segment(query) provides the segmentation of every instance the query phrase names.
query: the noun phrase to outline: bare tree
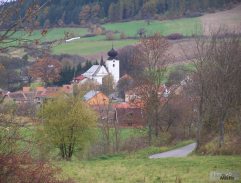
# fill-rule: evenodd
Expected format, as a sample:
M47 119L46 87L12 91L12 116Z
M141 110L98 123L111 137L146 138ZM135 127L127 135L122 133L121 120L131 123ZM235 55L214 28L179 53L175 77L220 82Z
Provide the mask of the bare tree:
M43 8L50 0L48 0L41 4L39 4L34 1L33 2L29 4L29 5L24 12L23 9L25 1L26 0L19 0L15 1L3 0L4 1L0 1L0 18L1 16L0 25L0 29L2 30L0 33L0 42L1 44L0 51L4 51L6 49L10 47L18 47L23 46L23 43L28 43L31 41L28 37L32 33L34 28L36 27L35 25L35 21L38 14ZM15 36L16 32L21 30L23 34L23 35L19 36ZM42 36L46 34L48 30L44 29L41 32Z
M241 101L241 96L240 92L241 88L241 45L239 36L234 34L227 34L227 32L223 30L219 30L218 32L213 33L209 39L196 39L196 58L194 62L196 72L193 80L194 82L195 89L198 102L198 112L197 137L198 144L200 144L201 134L202 128L204 124L204 121L208 121L209 123L213 123L217 122L217 129L219 133L219 147L222 147L224 143L225 124L229 116L231 111L235 110L240 107Z
M167 63L169 56L167 52L169 45L166 39L158 34L156 34L150 38L142 39L141 43L138 47L138 50L134 60L145 67L145 69L142 73L141 77L140 77L137 82L139 93L140 91L141 99L144 104L144 108L148 129L149 143L151 143L152 135L154 129L155 133L155 136L159 136L160 128L160 113L161 107L160 102L165 90L161 87L163 83L162 83L166 69Z

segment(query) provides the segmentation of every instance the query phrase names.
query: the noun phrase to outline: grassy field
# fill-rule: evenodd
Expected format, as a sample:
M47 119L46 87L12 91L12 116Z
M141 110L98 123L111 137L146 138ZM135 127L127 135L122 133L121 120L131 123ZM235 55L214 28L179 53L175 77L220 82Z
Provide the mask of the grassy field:
M111 47L113 41L115 48L120 48L129 45L135 44L139 41L132 39L126 39L120 40L119 33L124 32L127 36L131 36L135 37L137 32L141 28L145 28L149 35L159 32L163 35L167 35L173 33L180 33L186 36L190 36L198 31L200 34L201 28L202 30L201 22L199 18L187 18L189 19L184 18L184 19L171 20L165 21L152 21L149 26L144 20L119 23L107 24L102 25L106 30L119 31L115 35L115 40L111 41L106 40L106 37L103 35L92 37L86 38L82 38L79 40L74 41L67 44L64 43L53 48L53 54L61 54L66 53L86 56L104 52L105 54Z
M121 23L113 23L102 25L108 30L123 32L128 36L137 36L137 31L142 28L146 29L148 35L153 34L157 32L159 32L163 35L167 35L173 33L180 33L186 36L190 36L198 31L200 34L200 32L202 28L201 24L201 20L198 18L185 18L181 19L174 20L160 21L151 21L150 25L147 24L144 20L127 22Z
M128 36L136 36L137 31L141 28L145 28L149 35L159 32L163 35L166 35L177 32L189 36L196 32L197 30L201 31L201 22L199 18L191 18L187 19L186 18L182 19L162 21L151 21L151 24L149 26L144 20L119 23L107 24L101 25L107 30L120 31L114 35L114 40L110 41L106 40L106 36L102 35L91 37L82 38L74 41L67 44L63 43L53 48L52 51L55 54L71 54L75 55L88 56L96 54L104 53L105 54L111 47L113 41L115 48L121 48L125 46L130 45L136 44L139 40L131 39L120 39L120 32L124 32ZM52 41L65 38L65 32L69 32L72 36L71 37L83 36L89 33L86 28L55 28L47 30L49 31L45 36L41 36L41 31L37 30L32 32L30 35L25 32L21 31L17 32L14 36L24 38L28 40L40 40L40 42L45 42Z
M84 40L84 41L82 39L69 43L64 43L53 48L53 53L56 54L61 54L65 53L69 54L86 56L96 54L102 52L105 54L111 49L113 43L115 48L120 48L128 45L132 45L137 43L137 40L127 39L129 40L118 40L110 41L104 40L94 41Z
M77 37L78 36L82 36L88 33L87 29L83 28L52 28L54 29L49 29L46 35L44 36L41 35L41 31L40 30L36 30L31 33L32 34L26 34L26 32L21 31L17 32L14 36L16 37L20 37L25 38L30 40L34 40L38 39L42 42L58 40L59 39L63 39L65 36L65 32L70 32L68 33L72 34Z
M118 157L114 157L107 159L103 160L83 161L61 162L57 162L56 165L61 167L63 171L63 177L70 177L78 182L83 183L155 183L202 183L206 183L210 182L209 174L213 171L237 171L241 173L241 157L235 156L191 156L186 158L171 158L154 160L146 159L138 159ZM241 182L239 181L234 181L236 183ZM230 182L229 180L224 182Z
M235 171L241 173L241 156L202 156L192 155L188 157L182 158L150 159L147 158L149 155L170 150L176 148L184 146L193 142L192 140L186 140L173 145L158 147L150 147L135 152L112 155L106 155L86 160L80 160L75 157L73 157L72 161L61 161L53 160L52 163L56 166L62 168L62 173L57 176L61 179L71 178L80 183L159 183L206 183L210 182L210 172L215 171ZM127 139L134 135L135 136L143 135L144 131L137 129L123 129L121 135L123 139ZM33 132L33 128L29 128L28 130L23 130L22 133L29 138L31 138ZM235 183L239 183L240 181L235 181ZM230 181L224 181L229 183Z

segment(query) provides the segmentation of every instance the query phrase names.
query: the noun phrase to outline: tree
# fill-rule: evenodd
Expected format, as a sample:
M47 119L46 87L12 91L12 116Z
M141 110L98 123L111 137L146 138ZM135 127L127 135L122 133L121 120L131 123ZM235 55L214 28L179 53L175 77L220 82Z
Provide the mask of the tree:
M80 23L82 24L86 24L90 19L91 15L91 6L90 5L86 5L84 6L83 6L79 15L80 19Z
M87 145L93 137L92 130L96 127L96 123L97 119L96 115L81 99L77 97L72 97L62 96L60 97L49 101L44 105L43 109L39 111L39 115L42 115L44 120L43 128L40 132L44 138L46 135L46 140L55 148L59 149L62 159L66 160L70 160L72 156L76 151L85 149Z
M131 89L133 86L134 81L133 80L129 75L126 75L121 78L120 79L118 82L117 86L118 92L119 97L124 98L125 98L125 92Z
M190 73L190 71L189 69L188 71L186 67L182 65L179 65L175 67L174 70L171 70L168 77L168 85L171 85L178 84L185 79L189 71Z
M58 82L55 84L59 84L57 85L61 86L65 84L68 84L72 81L76 71L75 72L75 68L71 68L73 67L66 65L68 66L64 66L61 71L60 73L60 77Z
M148 128L149 139L149 143L151 143L152 135L154 129L155 135L158 138L161 127L160 114L161 107L160 102L164 94L165 90L161 89L162 83L164 76L166 70L167 62L169 58L167 51L169 47L167 40L158 34L156 34L150 38L142 39L138 48L138 51L135 59L142 64L145 68L145 70L137 81L138 89L140 93L142 101L143 101L144 105L145 116Z
M28 39L28 36L32 33L34 28L36 27L35 22L37 14L43 9L49 1L50 0L48 0L41 4L40 3L32 2L27 2L27 0L15 1L2 0L1 2L0 0L0 16L3 21L0 21L0 28L4 30L0 32L0 45L1 43L0 51L3 51L10 47L18 47L22 46L23 47L22 43L26 43L33 42L32 40ZM25 34L20 37L18 37L14 36L16 32L21 29L25 30L22 32Z
M199 103L199 107L198 109L199 115L198 138L198 142L200 142L201 134L202 127L207 123L212 124L217 123L216 126L219 133L219 147L222 147L224 144L225 126L231 113L238 110L241 103L241 97L240 93L241 87L240 82L241 84L241 46L239 36L232 34L229 35L225 30L220 30L214 33L209 40L197 39L196 42L196 58L194 63L196 69L196 73L194 77L194 84ZM212 129L213 132L217 129Z
M36 78L41 78L46 84L50 84L59 80L61 69L62 67L59 61L53 58L44 56L46 57L43 58L38 60L33 64L29 70L29 73L33 78L38 79Z
M112 92L113 94L114 88L114 79L112 75L110 74L108 75L103 78L103 82L101 86L101 91L107 95L111 94Z
M137 36L138 34L140 38L142 38L146 36L146 32L147 32L145 28L140 28L137 32Z

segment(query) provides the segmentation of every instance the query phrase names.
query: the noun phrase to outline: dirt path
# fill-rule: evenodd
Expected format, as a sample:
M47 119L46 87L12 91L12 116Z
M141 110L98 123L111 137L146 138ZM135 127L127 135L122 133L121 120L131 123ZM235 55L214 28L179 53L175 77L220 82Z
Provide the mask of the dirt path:
M197 144L196 143L192 143L192 144L186 146L173 150L157 154L155 154L148 157L151 159L167 158L172 157L185 157L195 150Z

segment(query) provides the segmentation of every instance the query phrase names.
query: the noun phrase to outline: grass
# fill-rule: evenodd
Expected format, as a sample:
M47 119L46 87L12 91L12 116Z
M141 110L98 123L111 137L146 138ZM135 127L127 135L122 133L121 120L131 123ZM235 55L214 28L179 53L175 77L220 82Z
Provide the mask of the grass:
M230 171L237 171L241 173L241 157L235 156L191 156L184 158L170 158L153 160L147 159L119 159L115 158L106 160L82 161L63 162L55 162L56 165L61 167L63 171L62 177L70 177L77 181L75 182L102 183L114 183L112 182L121 183L150 183L171 182L200 183L206 183L210 182L209 175L211 171L219 171L223 170Z
M119 40L109 41L105 40L93 41L84 41L82 39L69 43L65 43L57 46L53 48L53 53L56 54L65 54L63 53L69 54L86 56L95 54L103 52L105 54L110 50L112 46L112 41L115 47L116 48L120 48L128 45L132 45L137 43L137 41L135 40L130 39L126 40Z
M162 21L152 21L150 25L149 25L143 20L127 22L117 23L111 23L102 25L106 30L110 30L120 32L124 32L127 36L131 36L133 37L137 36L137 31L141 28L145 28L149 35L159 32L163 35L168 35L172 33L180 33L186 36L190 36L197 32L200 33L202 28L200 18L184 18L182 19ZM128 45L132 45L138 43L138 41L134 39L126 39L120 40L118 32L115 35L115 40L111 41L106 40L106 36L102 35L92 37L84 38L68 43L64 43L53 48L52 50L54 54L69 54L87 56L95 54L102 53L106 54L107 50L108 52L111 47L113 41L115 48L121 48Z
M197 156L195 155L183 158L150 159L147 158L148 155L173 149L192 143L194 141L188 140L169 146L159 148L155 147L150 147L136 152L132 154L120 154L109 156L104 156L94 159L81 161L76 158L69 162L65 161L51 161L55 166L59 167L63 170L61 174L58 175L60 179L65 179L68 177L73 179L77 182L84 183L114 183L156 183L165 182L206 183L210 182L209 176L211 171L236 171L241 174L241 156ZM137 129L122 129L122 138L128 138L133 135L140 135L144 132ZM32 128L22 130L22 133L29 138L31 137L34 129ZM241 181L235 181L235 183L241 182ZM231 181L224 181L228 183Z
M186 36L190 36L198 31L199 32L200 32L202 28L200 19L198 18L185 18L181 19L174 20L160 21L152 21L150 25L146 25L148 24L143 20L135 21L120 23L109 23L102 26L108 30L123 32L128 36L136 36L139 29L143 28L147 30L147 34L153 34L157 32L161 32L160 33L165 36L168 35L172 33L180 33Z
M178 32L184 35L189 36L196 32L196 30L200 31L202 26L199 18L185 18L181 19L162 21L152 21L149 26L144 20L127 22L120 23L106 24L102 25L106 30L110 30L114 31L123 32L128 36L136 36L137 31L141 28L146 28L148 35L156 33L154 32L159 32L163 35L167 35L169 34ZM138 41L134 39L120 39L119 33L115 33L115 40L111 41L106 40L106 35L100 35L92 37L87 37L68 43L69 44L64 43L57 46L52 49L53 54L68 54L86 56L103 53L105 54L111 47L113 41L115 48L121 48L128 45L132 45L137 43ZM40 40L40 42L46 42L65 38L65 32L71 33L74 37L86 35L89 31L85 28L54 28L48 30L48 32L45 36L41 36L41 31L37 30L33 31L31 35L27 35L25 32L21 31L17 32L14 36L17 37L21 37L30 40Z
M30 40L34 40L38 39L42 42L55 41L53 40L63 39L65 36L65 32L70 32L68 33L72 34L77 37L78 36L82 36L88 33L87 29L85 28L52 28L51 30L50 28L45 36L41 36L41 30L37 30L33 31L31 35L27 34L25 33L27 32L21 31L17 32L14 36L16 37L20 37L25 38Z

